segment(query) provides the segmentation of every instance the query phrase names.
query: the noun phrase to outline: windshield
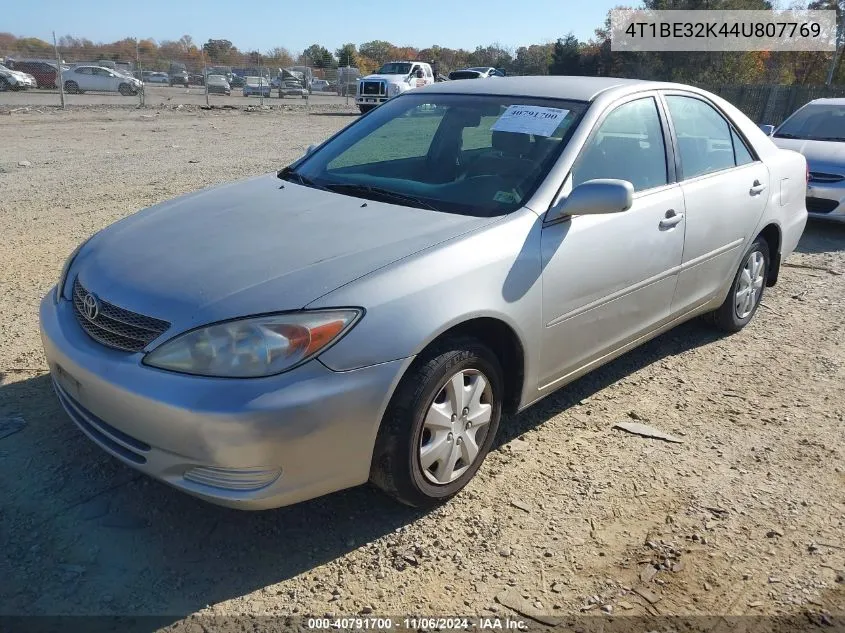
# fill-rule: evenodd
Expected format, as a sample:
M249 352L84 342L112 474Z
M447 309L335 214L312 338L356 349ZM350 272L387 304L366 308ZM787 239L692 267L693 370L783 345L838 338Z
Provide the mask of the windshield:
M377 74L389 74L406 75L411 72L411 63L386 63L378 70Z
M845 105L811 104L799 110L778 128L774 136L780 138L789 138L817 140L845 141Z
M570 137L587 103L526 97L407 93L383 104L293 166L294 172L283 170L279 176L299 183L355 196L467 215L492 216L508 213L522 206L540 185Z

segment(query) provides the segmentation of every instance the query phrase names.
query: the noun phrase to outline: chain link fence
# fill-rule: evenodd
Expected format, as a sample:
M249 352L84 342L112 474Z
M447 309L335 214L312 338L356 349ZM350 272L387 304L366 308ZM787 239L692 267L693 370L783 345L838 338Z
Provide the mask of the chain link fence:
M30 74L38 85L16 98L0 96L0 103L53 106L96 104L134 104L154 106L247 107L251 105L312 109L354 109L358 79L376 69L365 64L358 68L351 55L335 55L315 45L298 55L280 47L266 52L241 52L226 40L210 40L198 46L190 36L184 36L178 41L157 43L151 40L128 39L106 46L70 37L54 39L52 47L42 42L37 50L0 51L0 59L8 68ZM756 122L777 125L808 101L822 97L845 97L845 86L759 85L701 85L738 107ZM432 64L435 77L445 79L454 64L418 59ZM0 91L11 92L23 86L11 85L0 76Z
M27 91L14 101L51 106L135 103L141 106L176 105L180 104L213 107L284 104L309 110L312 106L353 107L360 70L349 64L342 66L330 55L324 59L305 54L295 55L281 48L266 53L242 53L225 40L213 40L197 46L188 35L176 42L156 43L150 40L128 39L111 46L94 45L90 41L66 37L55 41L52 50L0 51L0 62L10 69L31 75L37 85L32 86L0 81L0 92Z

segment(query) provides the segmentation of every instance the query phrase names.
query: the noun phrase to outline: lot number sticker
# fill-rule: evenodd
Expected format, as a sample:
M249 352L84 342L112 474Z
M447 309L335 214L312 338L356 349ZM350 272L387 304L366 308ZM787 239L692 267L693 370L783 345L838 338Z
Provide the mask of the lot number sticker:
M570 110L546 107L519 105L513 105L508 107L491 128L492 131L511 132L547 137L551 136L567 115Z

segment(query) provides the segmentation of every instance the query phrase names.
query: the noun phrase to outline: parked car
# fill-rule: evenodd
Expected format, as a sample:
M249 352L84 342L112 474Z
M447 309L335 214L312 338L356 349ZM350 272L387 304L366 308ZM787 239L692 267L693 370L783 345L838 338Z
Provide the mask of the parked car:
M14 64L14 70L32 76L36 82L36 87L41 88L58 88L56 79L58 74L56 65L41 61L16 61Z
M278 173L202 190L152 207L99 232L74 250L40 308L41 337L58 398L74 423L103 449L130 466L188 493L222 505L258 510L288 504L371 481L407 504L428 507L451 497L468 483L493 445L502 414L525 409L573 380L686 320L705 314L722 331L735 332L746 327L805 229L806 160L796 152L779 149L740 111L716 95L678 84L594 77L516 77L493 82L450 82L406 92L358 119Z
M152 71L148 73L145 72L146 76L144 83L170 84L170 78L168 74L164 72Z
M329 90L330 83L323 79L313 79L311 83L311 92L323 92Z
M190 83L189 74L185 71L181 71L177 72L173 72L169 73L169 84L171 87L178 86L188 87Z
M448 80L472 79L498 77L503 77L505 76L503 72L491 67L474 67L465 69L453 71L449 73Z
M361 113L365 113L390 99L407 91L430 85L435 83L434 72L428 63L412 61L387 62L375 73L362 78L357 83L357 90L355 101Z
M255 95L270 97L271 93L271 87L268 79L256 76L249 76L245 78L242 92L244 97Z
M245 82L245 78L241 76L233 74L229 81L231 88L242 88Z
M304 88L301 81L293 76L283 77L278 93L279 98L284 98L288 96L300 96L303 98L307 98L309 94L307 89Z
M10 90L24 90L37 87L37 82L34 76L27 73L10 69L4 65L0 64L0 92Z
M231 95L231 87L224 75L209 75L207 79L207 90L209 94L220 94Z
M189 74L189 83L194 85L203 86L205 82L204 75L200 73Z
M806 196L806 206L811 217L845 222L845 98L813 100L798 110L776 128L767 125L766 133L772 133L772 139L778 147L798 151L806 157L809 171L809 178Z
M106 67L80 65L62 72L62 77L65 91L72 94L81 93L88 91L117 92L125 96L137 94L142 88L143 84L140 80L124 75Z

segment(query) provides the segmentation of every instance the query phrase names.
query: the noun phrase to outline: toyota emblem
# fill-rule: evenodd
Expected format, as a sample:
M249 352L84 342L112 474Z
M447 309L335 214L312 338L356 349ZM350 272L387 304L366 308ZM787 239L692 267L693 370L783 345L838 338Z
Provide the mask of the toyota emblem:
M83 299L83 309L86 317L92 321L96 319L99 313L100 308L99 301L92 293L87 293Z

